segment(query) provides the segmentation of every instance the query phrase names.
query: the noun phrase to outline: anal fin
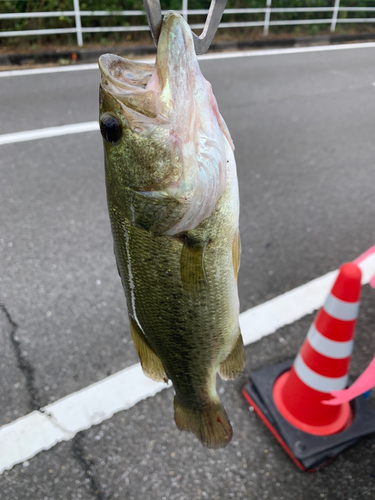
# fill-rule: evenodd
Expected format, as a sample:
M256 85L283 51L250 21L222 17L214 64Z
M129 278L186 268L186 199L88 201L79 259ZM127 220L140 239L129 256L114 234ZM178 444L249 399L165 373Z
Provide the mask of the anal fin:
M229 355L219 366L219 373L220 377L224 380L233 380L237 378L243 370L245 363L245 355L242 336L240 332L239 335L233 348Z
M195 244L191 242L186 238L182 248L180 262L181 278L184 289L188 291L193 295L196 293L200 285L207 282L206 273L204 263L204 255L207 244L207 242L199 244Z
M168 382L168 376L166 375L164 366L160 358L148 342L145 336L135 321L130 317L130 326L132 338L141 363L142 369L146 376L156 381L161 381Z
M183 431L189 431L195 434L205 447L212 448L220 448L224 447L231 441L233 434L232 428L225 411L223 407L219 402L206 405L196 409L190 409L180 404L174 397L175 422L178 428Z

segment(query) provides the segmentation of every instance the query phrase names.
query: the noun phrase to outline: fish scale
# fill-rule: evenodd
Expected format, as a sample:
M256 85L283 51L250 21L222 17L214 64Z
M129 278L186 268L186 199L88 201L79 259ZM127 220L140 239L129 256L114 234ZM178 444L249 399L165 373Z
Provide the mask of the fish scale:
M231 348L219 340L228 331L239 328L233 320L232 304L228 299L234 287L234 276L231 257L232 242L221 236L220 232L225 233L225 227L221 226L220 231L216 228L215 217L209 220L212 229L205 234L211 234L214 243L219 239L219 244L208 245L205 255L204 263L207 275L207 283L202 283L194 298L184 289L180 276L180 258L183 242L175 238L159 236L155 237L148 232L134 226L125 219L112 220L112 229L115 240L117 258L124 273L123 284L127 291L129 313L142 327L144 333L157 352L168 351L172 356L164 355L165 364L172 367L170 372L181 371L187 373L191 369L174 362L181 346L169 347L177 342L187 345L187 351L192 356L194 369L199 359L203 356L215 359L210 347L214 344L222 345L221 361L225 360ZM125 249L123 234L124 223L128 237L128 242ZM180 392L192 393L192 388L187 386ZM196 374L202 378L206 374ZM217 216L221 221L219 209ZM131 271L132 279L128 279ZM198 232L203 228L197 228Z

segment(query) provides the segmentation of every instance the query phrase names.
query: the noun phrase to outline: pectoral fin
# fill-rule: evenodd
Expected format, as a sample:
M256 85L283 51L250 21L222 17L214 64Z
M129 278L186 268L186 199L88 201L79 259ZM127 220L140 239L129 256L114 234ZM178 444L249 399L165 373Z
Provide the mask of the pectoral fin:
M135 321L130 317L130 325L132 338L141 363L142 368L145 375L154 380L168 382L168 377L166 374L162 361L148 342L145 336Z
M232 253L233 269L235 278L237 278L237 276L240 264L241 246L240 233L238 229L235 234L233 239L232 248Z
M233 380L237 378L243 370L245 362L245 356L242 336L240 332L237 340L232 350L226 360L221 363L219 367L219 373L220 377L224 380Z
M180 261L181 277L184 289L188 291L193 295L197 292L200 284L207 282L206 273L204 263L204 255L207 244L207 242L200 244L195 244L186 239L182 248Z

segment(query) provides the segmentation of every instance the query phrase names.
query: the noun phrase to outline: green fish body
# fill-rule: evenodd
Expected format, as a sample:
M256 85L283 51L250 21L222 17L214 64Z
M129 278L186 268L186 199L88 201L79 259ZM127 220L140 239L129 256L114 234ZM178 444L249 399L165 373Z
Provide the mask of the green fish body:
M172 380L175 392L175 422L180 429L191 431L208 447L223 447L232 439L232 429L216 391L216 373L225 379L235 379L243 369L244 353L238 318L239 308L237 278L240 256L238 183L231 139L208 83L201 74L194 50L191 31L182 17L171 11L164 17L155 66L131 61L108 54L101 57L99 63L102 74L100 90L100 125L104 140L107 198L117 265L126 296L133 340L145 374L155 380Z

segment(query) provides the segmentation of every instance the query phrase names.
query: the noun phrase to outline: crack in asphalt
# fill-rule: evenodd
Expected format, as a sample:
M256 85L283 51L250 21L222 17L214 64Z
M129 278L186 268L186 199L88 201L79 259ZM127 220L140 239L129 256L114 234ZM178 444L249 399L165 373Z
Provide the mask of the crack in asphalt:
M58 429L64 433L70 439L74 438L75 433L69 430L62 425L57 418L44 407L44 408L39 409L38 411L48 418L49 418L52 424L53 425Z
M97 500L106 500L106 496L102 490L100 484L98 480L94 475L92 469L94 462L89 457L85 456L83 442L82 444L82 439L84 435L83 430L75 435L72 441L72 449L74 457L80 462L84 469L86 478L88 478L90 482L90 486L89 490Z
M4 304L0 303L0 310L4 313L11 328L10 339L13 346L17 361L17 366L25 377L26 387L30 398L29 403L29 408L33 411L37 411L49 418L52 423L66 434L73 434L63 427L55 416L42 407L40 397L35 386L35 370L23 354L20 341L16 334L19 326L13 319L10 313ZM102 490L98 481L93 474L92 469L94 462L85 456L82 440L84 434L80 432L73 437L72 442L72 449L74 458L82 465L86 476L90 482L89 490L97 500L106 500L106 497Z
M32 411L36 410L39 411L41 407L41 401L37 390L35 386L35 368L30 364L22 353L21 344L16 334L19 325L14 321L5 305L0 303L0 308L5 315L11 327L10 339L12 343L16 357L18 366L25 378L26 386L30 398L29 407Z
M42 407L41 400L35 385L35 370L23 354L20 341L16 334L19 326L13 319L10 313L4 304L0 303L0 310L4 313L11 328L10 338L16 357L18 366L25 378L26 387L29 395L29 407L31 411L37 411L49 418L52 423L62 431L68 435L74 434L63 427L56 417L47 410ZM106 496L102 490L99 481L93 474L92 467L95 463L85 455L82 441L83 435L83 431L75 435L72 440L72 446L73 456L83 467L86 477L90 482L89 490L96 500L106 500Z

